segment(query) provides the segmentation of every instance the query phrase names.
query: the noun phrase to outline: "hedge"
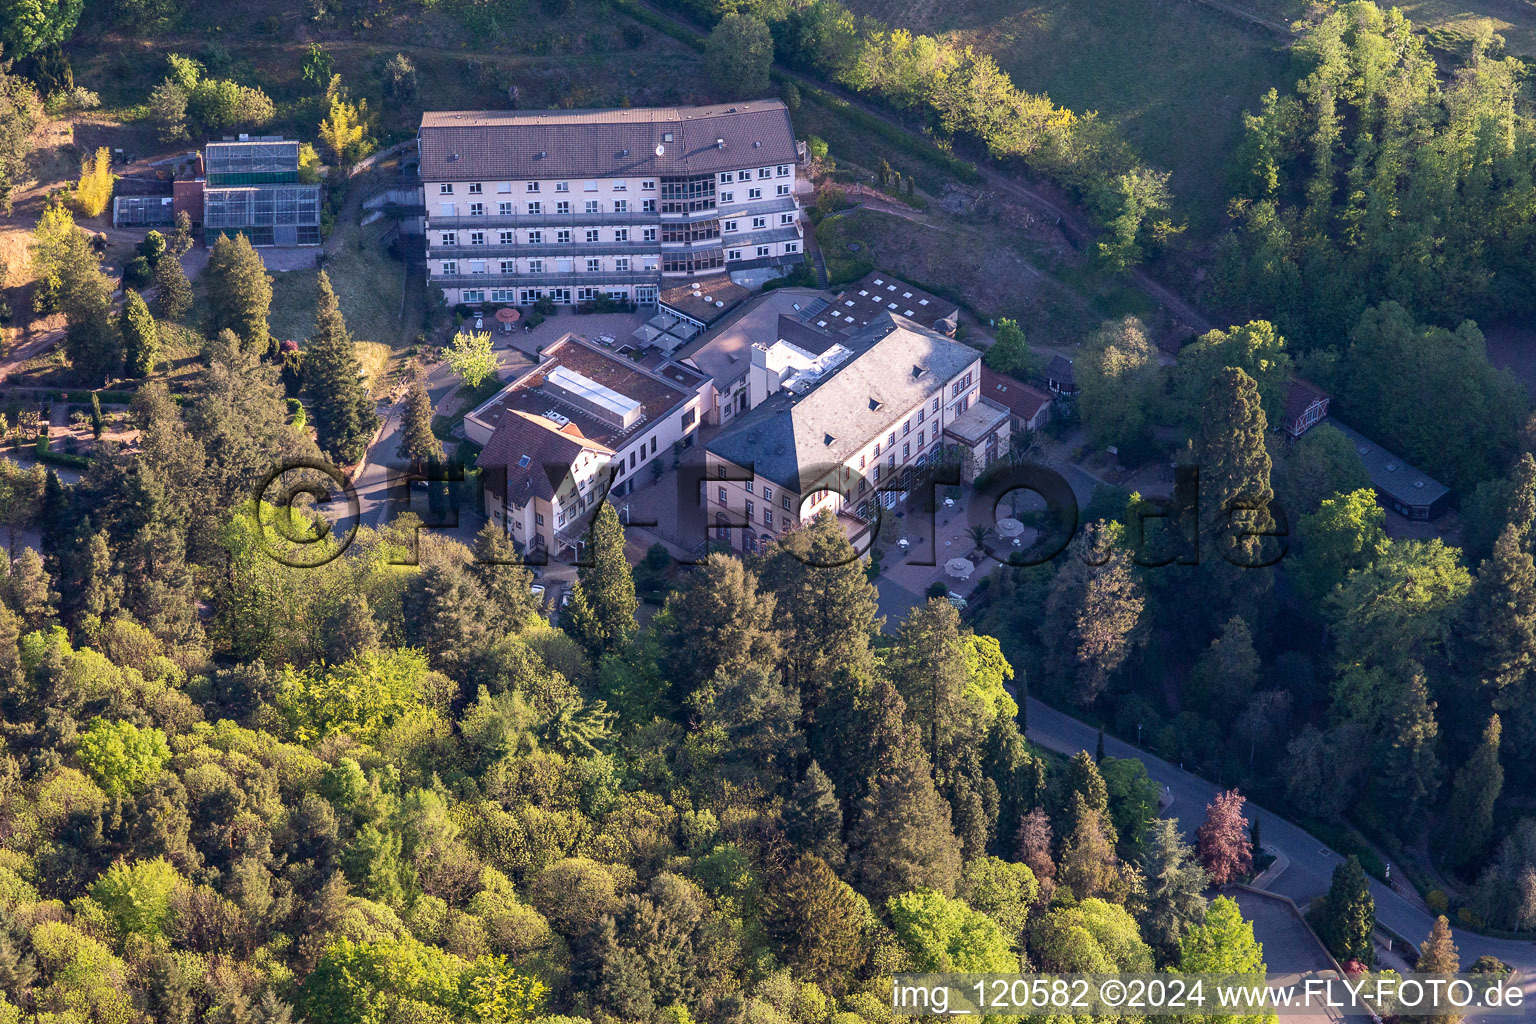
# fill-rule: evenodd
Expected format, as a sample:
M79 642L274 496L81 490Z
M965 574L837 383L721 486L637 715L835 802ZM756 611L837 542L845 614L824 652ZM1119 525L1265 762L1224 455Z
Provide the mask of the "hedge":
M613 5L635 20L682 43L697 52L703 52L705 48L704 39L698 34L655 12L632 0L612 0Z

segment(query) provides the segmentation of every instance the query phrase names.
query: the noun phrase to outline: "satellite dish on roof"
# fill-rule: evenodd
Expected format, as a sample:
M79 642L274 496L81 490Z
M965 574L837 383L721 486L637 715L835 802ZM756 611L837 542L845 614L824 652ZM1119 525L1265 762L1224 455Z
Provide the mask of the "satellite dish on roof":
M658 144L655 149L655 155L659 157L663 156L665 152L665 148L663 144Z

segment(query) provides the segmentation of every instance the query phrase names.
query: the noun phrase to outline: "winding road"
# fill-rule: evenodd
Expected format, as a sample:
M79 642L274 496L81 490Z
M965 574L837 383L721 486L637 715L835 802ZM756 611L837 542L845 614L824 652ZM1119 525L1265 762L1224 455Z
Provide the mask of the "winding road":
M1261 817L1265 845L1284 853L1290 863L1266 883L1266 889L1289 897L1301 906L1327 893L1333 869L1345 859L1306 831L1256 804L1247 804L1246 815ZM1221 787L1106 734L1103 745L1108 756L1141 759L1153 781L1168 788L1172 801L1167 814L1177 817L1184 832L1192 837L1210 803ZM1097 729L1030 697L1027 701L1028 739L1042 747L1067 755L1096 748ZM1428 935L1433 924L1432 916L1381 882L1370 879L1379 924L1392 933L1418 944ZM1488 954L1526 973L1536 975L1536 942L1492 938L1453 928L1463 967ZM1536 998L1536 976L1524 984L1528 999Z

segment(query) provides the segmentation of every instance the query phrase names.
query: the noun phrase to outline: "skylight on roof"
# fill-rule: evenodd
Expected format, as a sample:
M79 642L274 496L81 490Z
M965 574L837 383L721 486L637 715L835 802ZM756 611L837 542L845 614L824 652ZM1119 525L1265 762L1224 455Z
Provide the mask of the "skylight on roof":
M909 299L913 297L913 293L908 291L903 293L903 298Z
M874 286L880 286L884 284L883 280L878 278L873 281Z
M824 444L827 446L831 446L836 440L834 436L827 432L824 436Z
M868 296L869 293L867 289L862 289L858 292L860 296Z
M853 307L855 303L853 300L845 300L845 306L849 307Z
M929 304L929 300L924 299L919 300L919 305L925 306Z
M530 464L531 460L530 455L525 454L520 457L517 465L521 468L525 468Z

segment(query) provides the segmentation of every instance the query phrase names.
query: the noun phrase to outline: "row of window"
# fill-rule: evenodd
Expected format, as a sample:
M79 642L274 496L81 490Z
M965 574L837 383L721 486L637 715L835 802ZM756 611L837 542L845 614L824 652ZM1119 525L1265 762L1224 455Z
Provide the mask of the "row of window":
M629 257L622 256L610 258L592 257L581 260L562 258L549 260L536 258L524 260L503 259L498 261L476 260L442 260L439 273L444 276L456 276L462 273L475 274L498 273L502 275L584 272L588 273L646 271L655 271L658 257L644 256L637 262Z
M575 243L579 234L582 241L589 244L607 241L627 243L633 240L645 242L656 242L658 238L658 228L648 227L632 230L626 227L606 229L610 237L605 240L602 236L604 229L594 227L582 229L557 228L548 234L542 229L523 230L526 244L539 245L551 241L557 244ZM465 243L472 246L486 245L493 236L499 246L519 245L516 231L508 229L497 232L490 232L477 230L464 233ZM461 244L459 231L441 231L439 245L445 247L453 247Z
M627 191L628 182L624 179L603 179L608 181L610 191ZM484 194L484 182L465 183L467 194L472 195ZM555 181L553 185L553 191L559 193L571 192L570 181ZM455 183L439 183L439 195L454 195L456 188ZM582 183L582 191L587 192L599 192L599 180L587 180ZM506 195L514 190L511 182L496 182L495 192ZM541 181L527 181L523 190L527 193L541 193ZM657 184L653 178L640 181L640 191L655 191Z
M617 199L612 202L611 209L605 209L602 200L587 200L582 203L581 213L589 215L600 215L606 212L621 214L634 212L628 199ZM662 203L661 213L688 213L705 211L714 208L713 198L698 200ZM556 200L551 208L555 215L573 215L576 208L572 200ZM503 201L496 204L496 216L517 216L517 203L510 201ZM546 212L542 200L529 200L524 205L526 215L539 216ZM485 202L471 201L466 208L468 216L486 216L488 207ZM441 202L440 215L446 217L460 216L457 202ZM646 213L658 213L657 199L642 199L637 212ZM750 188L745 201L754 201L763 199L763 189ZM721 192L718 199L721 204L734 203L736 199L734 192ZM776 195L781 197L790 195L790 185L784 184L777 187Z
M787 177L790 173L790 165L781 164L772 169L765 167L756 169L756 179L766 179L772 177ZM752 179L754 172L750 170L743 170L735 172L721 172L718 177L720 184L727 184L733 181L748 181Z
M578 287L574 290L567 288L541 289L532 288L512 289L466 289L461 292L460 301L466 303L493 302L531 306L546 296L557 305L594 301L601 294L615 301L624 301L629 297L623 288L601 289L594 287ZM653 286L639 286L635 292L635 302L642 304L655 304L657 300L657 289Z

